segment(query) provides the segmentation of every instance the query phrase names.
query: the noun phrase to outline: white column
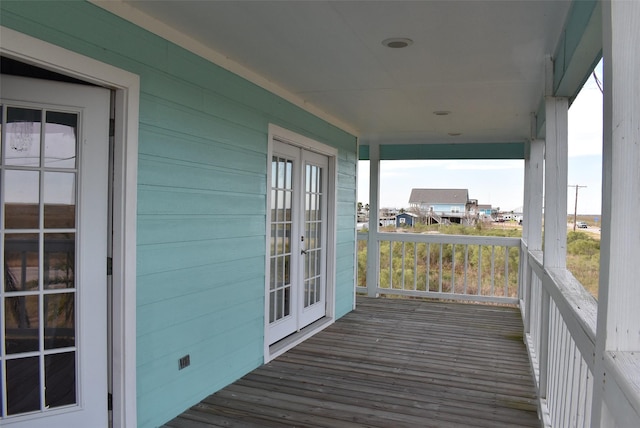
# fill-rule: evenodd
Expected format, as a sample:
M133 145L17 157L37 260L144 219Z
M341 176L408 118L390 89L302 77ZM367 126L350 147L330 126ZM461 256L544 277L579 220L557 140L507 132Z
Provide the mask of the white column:
M640 276L640 228L637 223L640 210L640 124L640 32L640 1L602 1L604 84L602 222L598 317L595 364L592 427L602 427L615 426L603 396L607 384L614 380L605 371L602 360L608 351L630 352L640 352L640 287L638 283ZM628 376L637 378L638 373L629 373Z
M370 170L369 201L369 230L367 250L367 273L366 277L367 289L367 293L369 297L378 297L377 289L379 282L379 248L378 235L379 215L380 151L378 142L370 142L369 147Z
M564 98L547 96L545 101L546 109L546 126L545 159L544 236L544 268L566 268L567 209L567 181L568 159L568 100Z
M528 181L526 190L528 203L523 223L523 229L526 228L526 234L527 244L530 251L538 251L542 249L542 226L543 204L544 161L545 141L538 139L530 141L530 149L529 158L527 162Z
M543 264L546 269L566 268L567 206L568 136L568 100L564 98L547 96L545 101L546 113L546 137L544 151L545 155L544 172L545 181L544 190L544 249ZM544 287L541 294L541 306L539 364L540 375L539 380L539 393L542 398L546 398L549 362L549 324L550 296Z
M523 236L527 245L528 251L540 251L542 248L542 224L543 202L544 140L534 139L529 144L529 152L525 164L525 206L523 224ZM525 304L525 316L524 323L525 333L530 333L531 329L530 323L531 321L531 287L533 275L532 267L526 258L524 265L523 276L525 284L525 292L524 296Z
M526 275L528 264L528 257L524 245L521 245L520 250L520 260L518 268L518 297L520 304L521 311L524 310L523 317L528 312L528 308L523 310L528 301L525 297L529 284ZM530 176L529 167L530 141L525 142L524 169L524 195L522 215L523 215L522 224L522 240L523 244L527 244L527 236L526 217L529 210L529 197L528 193Z

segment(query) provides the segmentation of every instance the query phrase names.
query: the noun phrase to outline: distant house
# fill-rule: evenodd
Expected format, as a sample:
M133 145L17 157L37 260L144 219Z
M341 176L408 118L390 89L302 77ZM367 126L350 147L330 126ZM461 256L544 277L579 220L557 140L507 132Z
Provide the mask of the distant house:
M477 208L479 216L479 217L483 218L487 218L492 217L495 212L490 204L486 205L487 204L479 204Z
M396 218L395 214L390 216L382 216L381 215L379 224L381 228L382 227L394 226L396 223Z
M468 189L425 189L413 188L408 202L412 210L425 218L428 223L465 223L469 218L469 205Z
M407 212L396 215L396 227L412 227L416 224L419 217L417 214L409 213L405 213Z

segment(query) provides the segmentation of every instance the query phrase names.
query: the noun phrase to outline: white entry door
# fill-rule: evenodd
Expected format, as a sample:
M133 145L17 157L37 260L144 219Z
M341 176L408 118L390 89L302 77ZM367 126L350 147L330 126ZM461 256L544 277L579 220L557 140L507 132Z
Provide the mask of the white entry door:
M110 95L107 89L1 75L0 80L0 107L2 118L0 157L0 253L2 257L0 300L0 425L10 427L99 427L108 425L107 398L107 291L106 287L108 134Z
M328 157L278 141L274 141L270 177L270 243L268 271L269 285L268 290L269 314L268 343L272 344L323 317L326 312L327 256Z

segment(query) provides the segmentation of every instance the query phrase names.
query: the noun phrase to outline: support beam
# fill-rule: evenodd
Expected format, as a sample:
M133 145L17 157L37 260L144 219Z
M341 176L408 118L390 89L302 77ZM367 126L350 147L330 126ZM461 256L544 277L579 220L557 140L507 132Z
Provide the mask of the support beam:
M640 82L640 54L637 48L640 43L638 28L640 21L640 1L602 1L603 29L604 83L603 157L601 262L600 269L598 319L596 342L592 427L623 426L614 418L619 416L610 406L618 404L607 399L607 393L611 393L611 382L624 381L640 377L640 369L625 373L626 379L616 379L615 372L607 372L606 360L614 353L632 356L640 351L640 288L637 283L640 276L640 238L637 214L640 209Z
M379 248L378 235L379 215L380 159L379 145L375 143L371 143L369 147L370 166L369 203L369 230L367 250L367 272L366 277L367 291L368 297L378 297L377 291L379 280Z

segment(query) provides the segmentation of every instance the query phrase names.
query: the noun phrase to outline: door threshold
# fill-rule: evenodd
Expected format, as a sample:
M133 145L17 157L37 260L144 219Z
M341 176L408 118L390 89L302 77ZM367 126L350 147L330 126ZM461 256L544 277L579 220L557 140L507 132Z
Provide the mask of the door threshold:
M296 346L334 323L335 319L328 317L323 317L305 327L299 331L288 336L269 346L268 353L265 357L265 363L268 362Z

